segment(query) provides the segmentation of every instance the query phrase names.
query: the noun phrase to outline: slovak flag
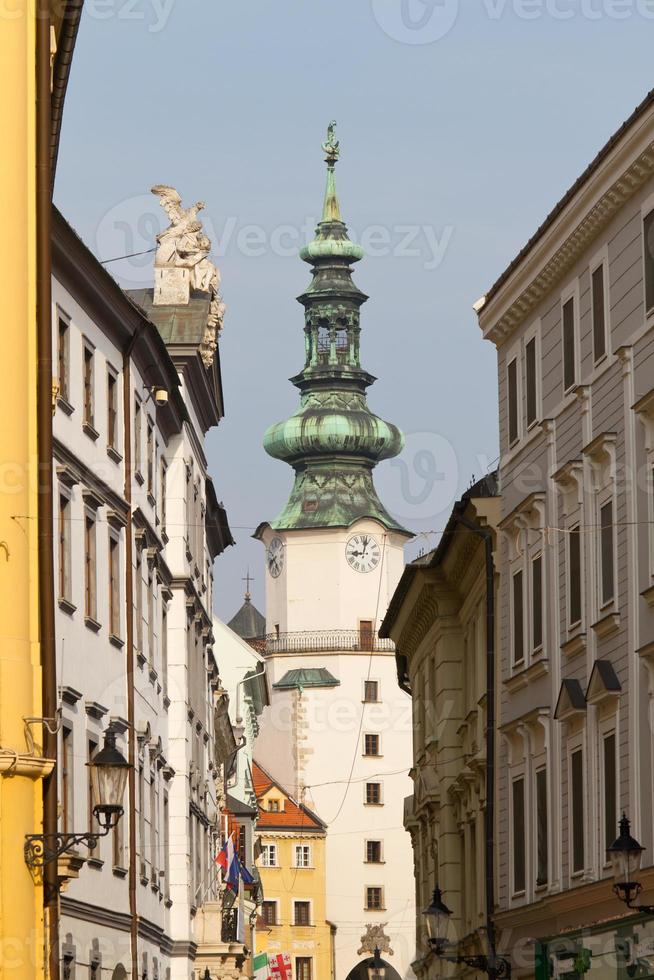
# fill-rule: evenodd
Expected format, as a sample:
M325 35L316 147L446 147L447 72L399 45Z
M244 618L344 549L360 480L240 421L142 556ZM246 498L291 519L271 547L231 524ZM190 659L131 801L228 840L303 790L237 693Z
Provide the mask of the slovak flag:
M227 885L234 893L238 893L239 879L239 863L234 844L233 835L230 835L226 840L221 850L215 860L221 869L223 875L223 879Z
M223 879L230 890L237 894L239 889L239 879L243 879L244 883L249 885L254 883L254 879L252 875L245 866L241 864L234 843L234 835L232 834L227 839L215 860L221 869L223 874Z

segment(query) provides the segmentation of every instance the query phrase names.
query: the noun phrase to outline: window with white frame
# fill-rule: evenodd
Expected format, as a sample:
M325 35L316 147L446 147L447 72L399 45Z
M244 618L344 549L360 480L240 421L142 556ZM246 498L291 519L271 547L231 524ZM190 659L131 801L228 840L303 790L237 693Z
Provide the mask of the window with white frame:
M83 423L87 430L94 430L95 406L95 347L84 337L83 346Z
M570 856L569 860L571 875L582 873L585 867L586 844L585 839L585 770L583 745L577 744L571 748L568 761L569 773L569 805L568 809L569 831L568 835Z
M605 607L613 601L615 596L615 551L614 506L612 496L599 504L599 573L601 606Z
M307 900L293 900L293 924L297 926L308 926L312 924L311 907L311 902Z
M654 308L654 209L643 216L643 239L645 294L646 312L649 314Z
M97 531L96 512L87 507L84 518L84 532L85 560L84 572L85 586L85 618L93 622L97 622L97 558L96 551Z
M511 596L512 608L512 646L513 654L512 659L514 668L523 663L525 658L524 627L525 618L524 613L524 575L522 569L513 572Z
M609 329L608 276L608 264L605 254L590 265L591 309L593 345L594 364L598 363L607 355L609 347L608 340Z
M531 654L539 653L543 646L543 553L538 553L531 560Z
M111 366L107 366L107 434L106 441L108 450L113 450L115 455L118 450L118 428L119 422L118 399L118 374Z
M536 832L535 873L536 887L544 887L548 882L548 835L549 831L548 806L547 768L541 767L535 772L535 816Z
M57 347L58 381L59 385L58 398L62 401L67 404L70 398L70 322L66 315L59 309L57 315L58 330L57 337Z
M262 904L261 915L263 921L266 926L275 926L279 924L278 917L278 900L264 900Z
M540 419L541 413L540 357L540 321L525 335L524 347L526 420L527 429L529 429Z
M518 358L516 354L507 364L507 407L508 429L508 438L509 446L513 446L520 438L520 403L519 380L519 369Z
M582 564L581 531L579 524L575 524L569 528L567 536L567 559L568 625L570 629L579 624L582 618Z
M261 861L263 867L278 867L277 856L277 845L268 843L269 844L263 844L261 850Z
M525 812L525 780L523 774L513 780L511 788L512 849L512 886L514 895L524 893L526 888L526 835Z
M294 852L294 866L297 868L311 868L311 849L310 845L295 845Z
M617 771L617 743L616 732L613 721L609 725L600 730L600 740L601 748L600 757L601 773L601 781L602 831L602 863L608 863L606 852L617 836L618 816Z
M578 360L579 356L578 343L578 301L576 291L572 295L568 294L563 298L561 310L562 334L562 355L563 387L565 393L571 390L577 382L578 374Z
M59 547L58 562L58 584L59 600L72 603L72 506L70 496L66 488L60 486L59 493L58 518L58 543Z
M108 545L109 545L108 563L109 569L109 591L108 598L110 635L116 638L120 638L121 632L121 598L120 575L120 537L118 532L110 528Z

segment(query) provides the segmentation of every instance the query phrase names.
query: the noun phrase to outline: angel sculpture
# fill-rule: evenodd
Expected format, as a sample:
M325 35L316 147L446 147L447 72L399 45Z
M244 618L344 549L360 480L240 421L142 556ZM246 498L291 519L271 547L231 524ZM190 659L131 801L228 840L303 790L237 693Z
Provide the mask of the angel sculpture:
M333 168L339 157L340 153L340 144L335 135L336 121L332 120L328 126L327 137L326 141L321 145L326 155L326 162L330 168Z

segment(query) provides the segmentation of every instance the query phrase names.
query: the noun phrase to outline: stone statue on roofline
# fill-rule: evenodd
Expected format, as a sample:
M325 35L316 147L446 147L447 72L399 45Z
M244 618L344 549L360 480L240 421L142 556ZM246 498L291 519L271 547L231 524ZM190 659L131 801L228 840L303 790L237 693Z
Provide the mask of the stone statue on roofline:
M223 326L225 307L219 292L220 282L220 272L209 258L211 241L206 234L198 214L206 205L200 200L189 208L184 208L180 194L173 186L160 184L152 187L151 192L159 197L159 201L171 221L169 226L157 236L157 248L155 258L155 272L154 305L189 305L192 289L209 294L210 304L208 317L200 352L204 364L207 368L212 364L219 336Z

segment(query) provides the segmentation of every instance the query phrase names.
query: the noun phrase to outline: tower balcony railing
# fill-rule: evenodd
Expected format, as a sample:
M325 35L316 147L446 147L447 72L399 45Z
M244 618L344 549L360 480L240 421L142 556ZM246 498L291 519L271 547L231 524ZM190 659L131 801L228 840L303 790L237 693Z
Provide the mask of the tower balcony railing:
M358 630L329 630L273 633L265 636L263 652L268 655L279 653L358 652L395 652L395 646L392 640L379 637L377 632L365 629Z

